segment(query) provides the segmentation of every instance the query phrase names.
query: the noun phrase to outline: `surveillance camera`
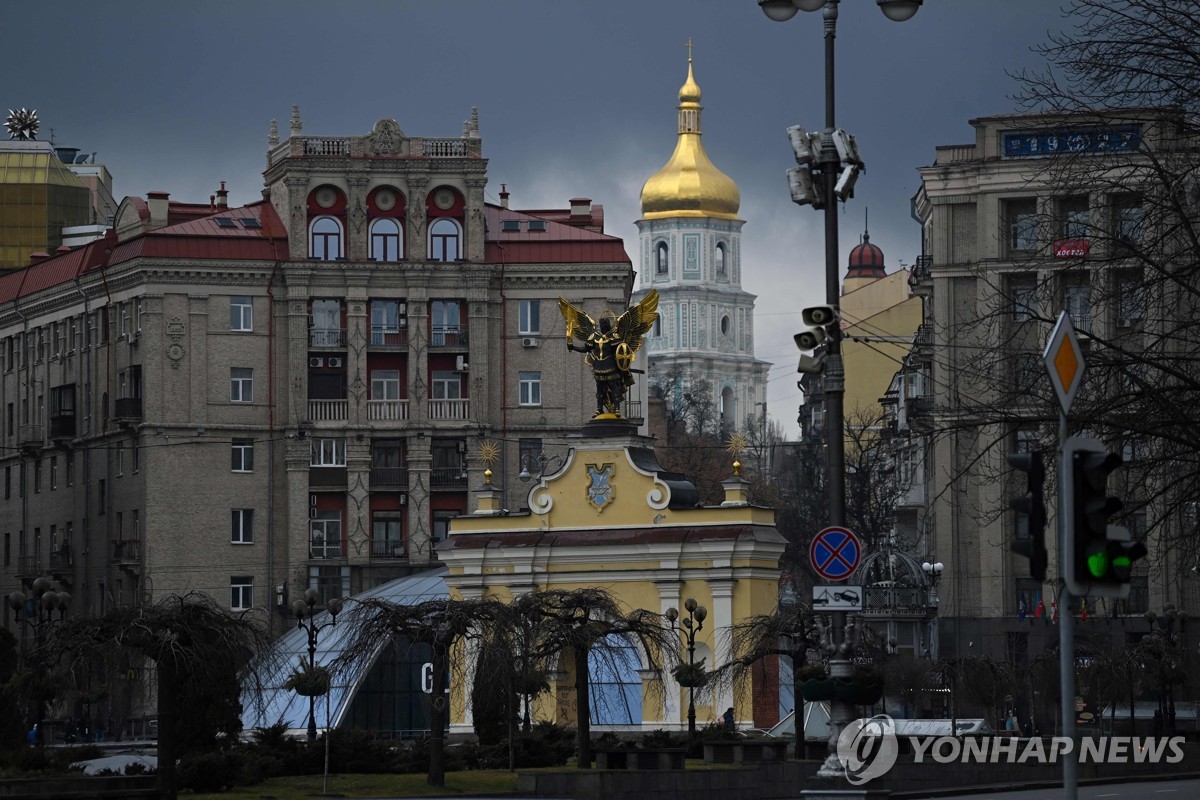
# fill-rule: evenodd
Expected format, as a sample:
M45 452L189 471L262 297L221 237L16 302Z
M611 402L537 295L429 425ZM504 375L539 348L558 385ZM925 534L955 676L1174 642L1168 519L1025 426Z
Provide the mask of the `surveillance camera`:
M809 330L798 333L794 335L794 340L798 348L802 350L813 350L829 337L822 328L814 328Z
M852 164L845 167L842 171L835 186L834 192L838 199L845 201L853 196L853 189L857 179L860 169L858 166Z
M832 324L840 319L840 314L839 309L835 306L823 305L806 308L802 310L802 320L805 325L812 327L823 327Z
M824 195L816 189L811 172L805 167L795 167L787 170L789 188L793 202L802 205L811 204L816 210L824 207Z
M800 125L788 127L787 132L798 164L805 165L817 160L820 141L820 134L813 135L804 130Z
M823 353L816 356L811 356L803 354L800 356L797 371L798 373L813 374L817 374L822 372L824 368L825 355ZM800 381L797 385L800 386Z

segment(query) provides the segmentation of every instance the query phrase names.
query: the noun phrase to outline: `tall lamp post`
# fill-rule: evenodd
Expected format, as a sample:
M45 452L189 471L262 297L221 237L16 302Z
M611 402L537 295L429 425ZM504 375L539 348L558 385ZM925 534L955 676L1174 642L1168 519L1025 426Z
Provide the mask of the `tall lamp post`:
M71 596L67 591L54 591L51 579L39 576L31 585L31 593L28 597L19 590L9 594L6 599L9 606L15 613L18 621L32 628L34 633L35 649L40 659L40 648L44 626L52 621L57 610L60 620L64 619L70 606ZM40 695L35 698L35 720L39 734L38 744L41 743L43 712L43 701ZM39 664L38 677L44 680L45 676ZM24 658L24 646L19 656L23 664ZM22 627L22 639L24 635L24 627Z
M688 598L684 603L684 608L688 615L681 619L679 611L673 607L667 609L666 614L673 630L680 630L676 623L682 626L682 632L685 638L688 654L689 676L689 686L688 725L689 735L695 735L695 716L694 694L695 682L694 678L695 666L694 657L696 634L703 629L703 623L708 613L706 607L699 605L694 598Z
M298 599L292 603L292 610L297 620L297 628L306 632L307 640L308 663L310 674L315 671L315 655L320 631L336 624L336 617L342 611L343 601L339 598L334 598L328 601L326 608L331 617L329 622L318 624L315 619L316 606L320 596L315 588L309 588L304 592L303 599ZM309 694L309 713L307 729L307 738L310 743L314 742L316 737L315 710L315 695ZM329 720L325 722L328 729Z
M819 165L822 188L825 232L826 304L836 308L840 300L840 271L838 246L837 191L841 162L835 137L835 38L840 0L758 0L759 6L772 21L782 22L790 19L799 11L823 11L825 46L825 128L820 137L819 157L815 161ZM841 336L840 325L832 324L829 329L825 352L823 381L825 398L829 496L829 525L845 526L844 375L840 344ZM837 759L835 748L842 727L850 721L853 710L846 702L834 699L831 704L830 754L818 774L827 777L844 776L845 770ZM881 11L892 21L906 21L918 11L924 0L875 0ZM849 677L852 665L840 653L830 660L830 677ZM835 637L843 629L845 613L837 612L832 627Z

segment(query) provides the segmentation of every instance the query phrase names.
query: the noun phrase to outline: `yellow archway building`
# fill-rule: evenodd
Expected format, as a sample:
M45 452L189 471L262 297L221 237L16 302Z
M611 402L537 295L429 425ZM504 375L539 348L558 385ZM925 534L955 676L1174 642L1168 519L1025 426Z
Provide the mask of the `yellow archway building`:
M642 609L662 613L692 597L710 610L697 642L697 656L712 653L708 666L729 660L728 628L737 621L773 611L778 601L779 560L786 542L774 527L774 511L747 502L748 482L734 474L725 483L725 501L718 507L697 507L695 488L681 476L662 470L646 438L623 435L576 440L560 470L539 480L529 491L527 512L509 514L501 506L499 491L487 484L478 494L476 512L453 520L447 540L439 546L437 556L449 568L445 580L452 598L494 597L506 601L532 591L603 586L629 610ZM718 720L725 709L733 705L739 726L767 726L778 720L778 670L756 670L748 691L734 693L723 687L696 696L698 725ZM686 730L687 695L669 674L656 676L643 669L638 672L643 683L640 716L627 727L634 730ZM574 726L573 669L565 660L551 680L551 689L533 709L534 717ZM450 731L469 732L472 726L468 686L453 686ZM649 684L661 677L663 691L648 691Z

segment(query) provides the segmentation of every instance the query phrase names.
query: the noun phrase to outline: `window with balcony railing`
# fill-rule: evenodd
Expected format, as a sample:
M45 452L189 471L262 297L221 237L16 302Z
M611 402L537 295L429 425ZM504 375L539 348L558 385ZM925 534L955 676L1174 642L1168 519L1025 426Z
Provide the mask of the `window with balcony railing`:
M407 326L406 303L398 300L372 300L370 309L371 317L370 346L379 348L400 347L407 344Z
M370 481L372 488L406 488L408 481L403 440L397 439L381 439L372 442L372 459Z
M434 440L431 451L431 485L437 487L450 487L465 486L467 482L467 476L465 460L465 441L457 439L450 440Z
M371 552L372 558L404 558L407 554L403 534L403 512L398 511L375 512L372 516L372 529Z
M318 510L313 512L313 516L310 520L310 558L317 559L341 558L343 553L341 512L337 510Z

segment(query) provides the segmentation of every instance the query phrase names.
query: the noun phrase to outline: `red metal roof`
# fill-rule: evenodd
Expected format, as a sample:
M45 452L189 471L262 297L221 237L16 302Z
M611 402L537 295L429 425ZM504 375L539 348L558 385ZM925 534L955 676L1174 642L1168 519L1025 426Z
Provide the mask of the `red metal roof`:
M485 258L488 262L513 263L581 263L606 262L632 263L621 238L558 222L548 216L537 216L524 212L489 204L485 208L487 231ZM528 225L529 220L541 220L545 222L545 231L530 231ZM506 220L518 221L520 230L505 231L501 223Z

